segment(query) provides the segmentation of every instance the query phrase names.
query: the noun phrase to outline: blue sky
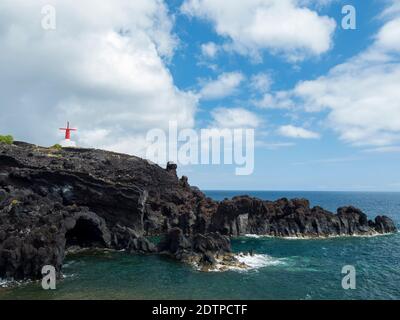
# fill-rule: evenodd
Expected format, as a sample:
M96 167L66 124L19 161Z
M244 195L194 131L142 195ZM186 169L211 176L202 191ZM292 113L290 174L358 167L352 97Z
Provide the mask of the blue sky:
M267 143L283 145L275 148L261 147L256 149L255 173L247 177L235 176L231 167L221 168L200 167L180 170L191 177L191 181L205 188L218 189L267 190L400 190L399 152L368 152L365 147L358 147L343 141L329 128L325 128L323 124L326 113L309 114L300 112L296 124L312 121L312 127L322 136L318 139L297 139L284 137L274 134L274 127L293 123L289 110L262 110L251 104L249 97L255 94L243 84L233 96L202 103L202 109L197 120L200 124L208 119L209 115L208 111L218 107L245 107L255 112L264 123L257 130L270 132L268 136L260 138ZM388 5L381 1L337 1L318 10L320 14L334 18L338 25L333 36L333 48L318 57L307 58L302 61L294 63L286 61L281 55L272 54L267 51L262 52L263 62L254 62L251 58L233 53L221 53L214 59L208 60L202 56L201 45L210 41L222 46L227 39L217 35L211 23L202 19L191 18L180 13L181 1L172 1L170 5L171 10L176 13L176 22L175 31L183 43L182 49L174 58L170 67L177 85L184 89L197 88L198 78L215 78L222 72L240 72L249 80L254 74L268 73L272 78L271 90L291 90L299 81L312 80L324 75L332 68L346 61L371 46L374 36L386 21L377 17ZM343 30L340 25L343 17L341 10L345 4L351 4L357 9L357 30ZM219 70L207 68L206 63L215 64Z
M181 127L200 128L244 125L256 131L255 170L251 176L237 176L232 165L200 165L179 167L179 173L189 176L191 184L205 189L246 190L325 190L400 191L400 4L394 0L345 1L341 0L261 0L236 1L186 0L88 1L79 5L63 0L41 1L4 0L0 5L0 63L2 70L0 77L3 116L0 120L0 131L13 134L15 138L43 145L53 145L63 137L57 130L67 119L79 129L75 137L80 146L101 148L143 156L146 132L154 128L167 128L169 120L178 120ZM47 4L54 6L57 17L57 28L45 31L39 23L43 17L42 7ZM342 29L342 7L351 4L356 10L356 30Z

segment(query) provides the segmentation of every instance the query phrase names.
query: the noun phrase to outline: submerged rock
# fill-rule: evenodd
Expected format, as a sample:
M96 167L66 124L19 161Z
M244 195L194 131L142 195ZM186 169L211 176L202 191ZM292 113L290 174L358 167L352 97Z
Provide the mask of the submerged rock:
M267 201L244 196L218 202L207 197L197 188L190 186L187 177L178 178L175 164L169 163L166 169L137 157L94 149L70 148L59 149L45 148L21 142L16 142L12 145L0 144L0 278L33 279L41 278L41 270L44 265L54 265L59 274L68 248L98 248L124 250L130 253L165 253L185 262L194 263L207 270L222 263L236 263L231 253L229 237L247 234L304 237L381 234L397 231L390 217L377 216L374 221L368 220L365 214L353 207L340 208L336 215L319 207L310 208L309 202L303 199ZM166 236L158 248L149 241L149 236Z

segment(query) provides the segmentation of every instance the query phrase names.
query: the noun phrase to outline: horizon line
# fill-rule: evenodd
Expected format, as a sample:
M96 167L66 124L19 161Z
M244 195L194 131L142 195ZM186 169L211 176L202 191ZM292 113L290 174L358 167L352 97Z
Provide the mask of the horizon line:
M217 191L222 192L220 191L227 192L338 192L336 193L343 192L365 193L400 193L400 190L396 191L390 190L266 190L262 189L256 190L232 189L215 189L201 188L202 191Z

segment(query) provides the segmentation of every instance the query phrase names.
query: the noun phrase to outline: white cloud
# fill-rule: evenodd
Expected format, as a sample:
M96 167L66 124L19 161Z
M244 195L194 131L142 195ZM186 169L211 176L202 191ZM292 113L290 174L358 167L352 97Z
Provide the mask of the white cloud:
M299 83L293 92L294 96L300 98L306 111L317 111L325 109L329 110L327 124L340 134L341 140L357 145L370 145L383 146L392 144L400 141L400 61L397 55L390 55L396 48L395 34L399 32L396 28L392 28L393 21L389 21L380 31L375 42L367 51L332 69L327 75L312 81L307 81Z
M268 50L277 54L283 54L290 60L298 60L310 55L319 55L329 50L332 45L332 37L337 24L333 19L326 16L320 16L317 12L302 6L300 0L252 0L242 1L208 0L186 0L181 7L182 12L190 16L198 17L211 22L214 26L216 33L231 40L231 49L243 54L249 54L256 58L260 59L262 50Z
M258 116L254 113L243 108L218 108L213 110L211 114L213 119L212 127L221 128L256 128L262 123Z
M277 97L279 93L271 94L258 102L261 107L273 107L277 108L286 107L290 109L302 109L308 112L318 112L323 111L328 114L325 120L325 124L337 132L342 140L348 143L359 146L366 146L387 147L379 150L392 150L392 145L400 142L400 49L399 45L400 33L400 17L392 16L391 20L386 21L375 37L375 41L364 51L343 63L333 68L325 75L310 81L300 81L293 90L281 93L281 101Z
M273 82L272 78L269 74L265 73L259 73L254 75L253 75L250 80L250 87L254 90L262 93L267 92L269 91L271 86Z
M379 147L362 150L365 152L372 153L396 153L400 152L400 146L385 146L383 147Z
M291 147L295 146L295 143L291 142L270 142L260 141L256 141L256 144L254 144L258 147L265 148L269 150L278 150L276 149Z
M398 18L388 22L388 23L384 25L380 31L377 36L377 41L376 46L380 48L380 50L389 51L395 51L400 52L400 18Z
M203 56L207 57L212 59L215 58L218 53L219 49L218 45L217 45L213 42L209 42L201 45L201 49Z
M200 92L200 95L202 99L210 100L223 98L231 95L235 93L240 85L244 79L244 75L239 72L231 72L227 73L223 73L219 75L217 79L206 82Z
M385 10L383 12L381 16L384 17L392 17L397 15L400 14L400 2L397 1L399 0L387 0L387 1L389 4Z
M360 60L352 60L331 70L328 75L313 81L302 82L296 88L294 92L297 97L301 98L306 110L315 111L326 109L330 111L326 123L337 132L344 141L358 145L384 145L391 144L400 139L400 64L388 62L384 63Z
M0 64L2 68L0 75L0 86L2 90L2 116L0 120L2 131L13 133L17 138L43 144L53 144L58 141L57 128L67 120L80 129L75 136L81 144L127 152L143 154L145 132L152 127L166 128L169 120L176 119L185 126L192 127L198 100L195 94L178 90L164 61L171 58L177 45L177 39L172 33L173 22L163 2L158 0L83 1L78 5L65 0L36 1L4 0L0 4ZM57 30L47 31L41 28L41 7L46 4L54 4L57 14Z
M323 7L333 4L331 3L342 1L340 0L300 0L298 1L299 5L314 6L319 7Z
M253 101L254 105L259 108L264 109L290 109L294 107L295 107L295 103L291 100L291 92L287 91L276 91L278 92L266 93L264 94L261 99Z
M277 133L285 137L293 138L310 139L316 139L320 138L320 134L319 133L308 130L301 127L297 127L292 125L286 125L279 127Z

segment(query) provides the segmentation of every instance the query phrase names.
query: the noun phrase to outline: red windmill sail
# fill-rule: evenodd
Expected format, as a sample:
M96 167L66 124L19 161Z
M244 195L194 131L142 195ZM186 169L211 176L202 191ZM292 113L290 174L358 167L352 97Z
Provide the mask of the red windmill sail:
M67 127L65 128L60 128L60 130L65 131L65 138L66 140L70 140L71 136L71 131L77 131L77 129L75 128L70 128L69 122L67 122Z

